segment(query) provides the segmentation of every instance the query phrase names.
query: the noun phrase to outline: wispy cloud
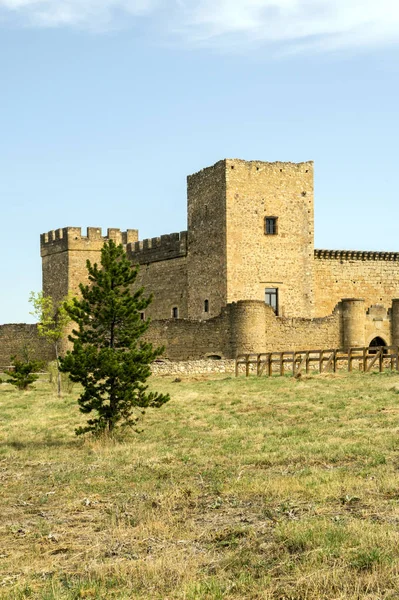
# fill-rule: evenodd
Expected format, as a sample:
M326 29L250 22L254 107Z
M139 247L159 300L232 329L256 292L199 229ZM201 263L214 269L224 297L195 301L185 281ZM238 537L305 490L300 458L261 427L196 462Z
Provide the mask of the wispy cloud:
M159 4L158 0L0 0L0 10L2 9L4 15L15 16L22 22L36 26L53 27L66 26L102 30L121 25L122 20L129 19L133 21L135 17L147 14L156 14L156 9Z
M100 30L133 24L144 15L152 18L145 21L146 28L153 23L166 35L182 39L186 42L205 45L218 45L222 47L237 46L254 43L263 43L294 51L313 48L335 48L393 43L399 42L399 0L314 0L0 0L0 14L12 16L27 24L50 27L63 26Z

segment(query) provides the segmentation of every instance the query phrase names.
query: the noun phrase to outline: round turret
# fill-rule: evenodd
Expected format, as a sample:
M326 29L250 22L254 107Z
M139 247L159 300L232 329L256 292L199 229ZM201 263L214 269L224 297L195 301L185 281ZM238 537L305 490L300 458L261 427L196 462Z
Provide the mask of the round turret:
M365 303L364 299L347 298L342 300L342 314L343 336L343 345L345 349L356 347L365 347Z

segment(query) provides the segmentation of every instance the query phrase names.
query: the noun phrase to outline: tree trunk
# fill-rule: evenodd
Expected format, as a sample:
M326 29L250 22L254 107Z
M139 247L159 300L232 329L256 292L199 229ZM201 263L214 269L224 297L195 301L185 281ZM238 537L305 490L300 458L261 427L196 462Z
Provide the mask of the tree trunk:
M59 359L58 348L58 344L56 341L55 346L56 361L57 369L57 394L59 398L62 396L61 387L61 375L59 367Z

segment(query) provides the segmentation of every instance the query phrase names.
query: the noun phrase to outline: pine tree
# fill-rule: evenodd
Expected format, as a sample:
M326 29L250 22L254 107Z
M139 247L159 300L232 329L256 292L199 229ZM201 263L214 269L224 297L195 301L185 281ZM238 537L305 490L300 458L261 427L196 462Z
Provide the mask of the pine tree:
M87 260L89 285L80 284L81 299L74 298L71 304L66 304L65 308L71 318L78 326L69 337L74 346L61 361L61 370L69 373L72 381L81 383L84 389L78 400L81 412L88 414L95 411L95 417L87 420L87 426L76 430L77 435L88 432L99 433L106 431L112 432L118 424L135 427L147 408L161 406L169 400L169 396L155 392L148 392L145 382L151 373L150 364L162 353L163 348L153 348L151 344L140 339L149 326L149 320L142 320L140 314L151 303L152 297L145 297L143 287L131 292L138 273L138 267L131 266L121 245L117 246L111 239L104 244L101 254L101 268Z
M25 360L20 360L15 356L11 357L12 370L6 374L10 377L6 382L15 386L20 390L27 390L39 377L36 373L44 366L38 361L31 361L27 356Z

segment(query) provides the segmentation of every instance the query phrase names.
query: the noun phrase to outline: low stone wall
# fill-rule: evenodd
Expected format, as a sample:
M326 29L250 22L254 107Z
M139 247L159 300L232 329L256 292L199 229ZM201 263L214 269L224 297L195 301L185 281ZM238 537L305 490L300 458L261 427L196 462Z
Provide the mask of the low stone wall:
M179 361L160 361L153 363L151 369L153 375L182 375L201 374L222 373L235 374L235 359L223 359L219 360L211 359L205 359L203 360Z
M144 338L156 346L165 346L164 359L172 361L195 361L205 359L211 355L216 355L222 358L234 358L237 354L295 350L306 348L333 348L341 346L340 315L338 308L330 315L326 317L311 319L276 317L271 307L260 301L240 301L224 308L219 316L206 320L174 319L152 320Z
M10 366L10 358L13 354L23 359L26 350L31 359L44 361L46 362L54 360L54 351L51 345L45 340L38 335L36 324L23 324L12 324L0 325L0 367Z

